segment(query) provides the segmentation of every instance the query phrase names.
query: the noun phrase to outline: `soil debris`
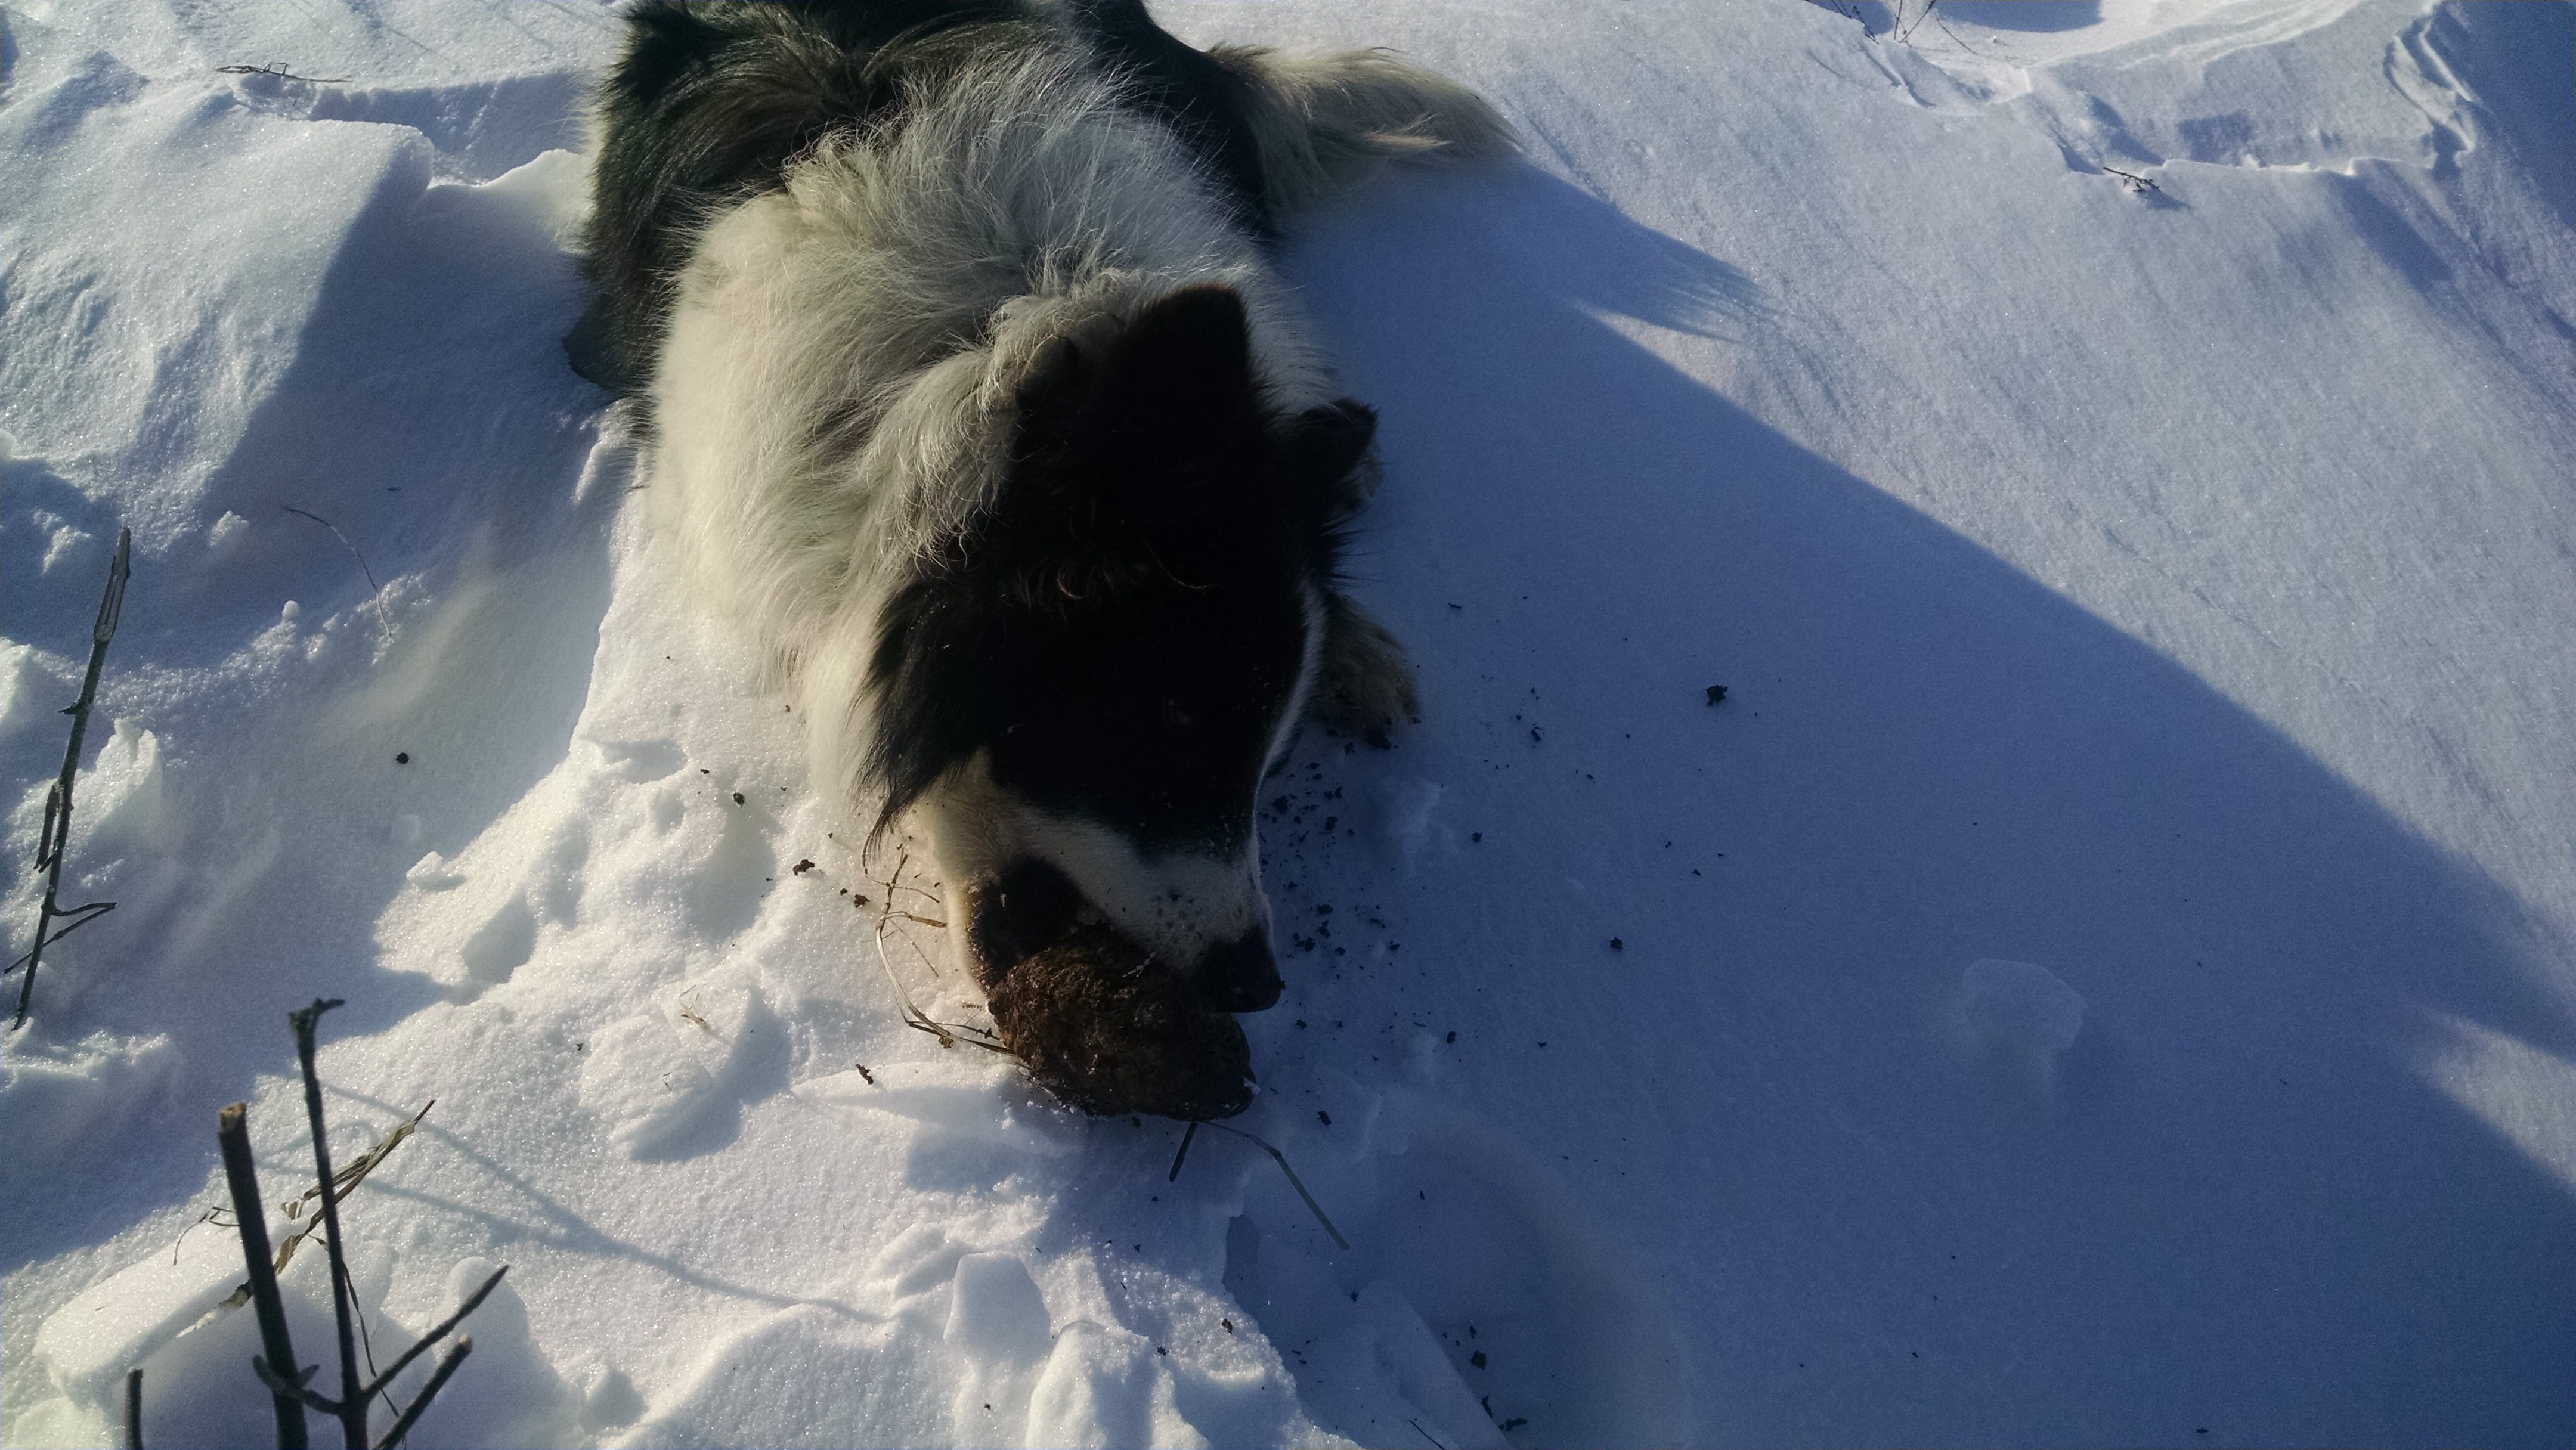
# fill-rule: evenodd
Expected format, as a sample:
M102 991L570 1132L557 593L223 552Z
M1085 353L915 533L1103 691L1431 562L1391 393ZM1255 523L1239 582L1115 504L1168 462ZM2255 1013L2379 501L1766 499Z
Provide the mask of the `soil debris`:
M1030 1077L1070 1106L1098 1117L1142 1112L1190 1122L1224 1118L1244 1112L1254 1096L1247 1038L1233 1016L1200 1008L1187 984L1169 973L1152 969L1143 952L1106 926L1077 926L1065 938L1013 966L987 1003L1003 1045L1024 1060Z

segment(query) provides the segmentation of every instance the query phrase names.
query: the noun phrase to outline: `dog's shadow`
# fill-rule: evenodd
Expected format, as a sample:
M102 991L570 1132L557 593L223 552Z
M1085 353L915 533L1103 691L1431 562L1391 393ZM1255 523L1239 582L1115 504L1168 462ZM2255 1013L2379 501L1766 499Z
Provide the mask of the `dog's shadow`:
M1524 167L1387 187L1292 245L1288 258L1358 394L1380 407L1388 481L1366 524L1359 591L1415 651L1429 720L1387 757L1354 756L1344 772L1438 783L1443 845L1404 877L1387 851L1296 861L1273 842L1270 873L1308 899L1379 902L1402 951L1288 957L1289 1003L1362 1004L1432 1030L1458 1092L1506 1104L1507 1127L1583 1184L1610 1240L1641 1246L1678 1300L1720 1301L1751 1333L1695 1350L1732 1439L1811 1437L1814 1404L1887 1405L1906 1421L1835 1420L1836 1439L2038 1438L2073 1404L2131 1402L2132 1349L2188 1345L2180 1372L2266 1422L2366 1432L2372 1402L2428 1404L2467 1439L2518 1433L2540 1402L2495 1403L2475 1386L2554 1383L2576 1343L2559 1293L2576 1265L2576 1200L2532 1154L2428 1083L2448 1065L2496 1051L2576 1059L2576 1030L2542 983L2560 970L2550 932L2492 879L2444 853L2174 661L1781 434L1631 338L1655 329L1741 340L1780 321L1742 274ZM2089 1002L2073 1048L2011 1069L1962 1044L1961 971L1984 956L2042 963ZM1987 1366L1978 1388L1889 1397L1877 1376L1935 1356ZM1256 1018L1256 1055L1351 1050Z

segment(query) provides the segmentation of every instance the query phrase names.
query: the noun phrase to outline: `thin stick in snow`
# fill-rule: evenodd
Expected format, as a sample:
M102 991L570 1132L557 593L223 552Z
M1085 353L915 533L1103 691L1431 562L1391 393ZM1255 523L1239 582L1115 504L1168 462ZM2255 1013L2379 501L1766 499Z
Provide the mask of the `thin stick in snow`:
M235 64L215 67L216 73L238 75L262 75L309 84L330 85L345 83L350 77L319 78L296 75L287 70L284 63L274 61L261 65Z
M304 1094L311 1132L317 1184L325 1188L320 1197L332 1287L335 1327L341 1366L341 1389L337 1409L348 1445L363 1446L367 1443L366 1424L367 1396L361 1393L352 1320L355 1296L345 1261L337 1195L326 1190L335 1181L329 1157L322 1097L315 1065L315 1029L322 1012L344 1004L340 999L316 1000L311 1006L290 1014L304 1082Z
M415 1345L377 1375L366 1388L366 1394L371 1397L389 1387L393 1379L416 1358L456 1328L463 1320L477 1309L499 1284L508 1271L508 1265L503 1265L492 1273L458 1308L420 1339ZM444 1375L440 1375L416 1402L416 1406L425 1406L437 1383L443 1382ZM408 1425L408 1417L397 1424Z
M352 1334L352 1315L359 1307L343 1253L337 1203L418 1124L427 1107L347 1168L335 1173L329 1161L324 1113L315 1061L315 1027L323 1012L344 1004L334 998L290 1014L298 1051L316 1163L316 1187L297 1203L319 1197L334 1294L335 1321L341 1356L341 1395L335 1399L310 1389L308 1382L319 1366L296 1369L288 1339L244 1122L245 1105L235 1104L219 1115L219 1134L250 1275L249 1293L258 1305L267 1354L254 1358L252 1369L277 1399L281 1450L303 1450L307 1442L303 1411L308 1406L341 1420L346 1445L366 1446L368 1407L413 1360L451 1332L493 1292L507 1271L506 1264L489 1276L464 1303L396 1360L361 1386ZM380 1445L399 1444L470 1350L470 1340L459 1339Z
M230 1188L265 1353L254 1361L254 1371L272 1385L280 1450L304 1450L308 1443L303 1401L294 1388L301 1385L270 1254L265 1222L246 1126L246 1103L236 1103L218 1112L218 1141Z
M420 1396L377 1444L378 1450L388 1450L400 1444L437 1393L471 1352L473 1345L471 1336L461 1338L439 1361L430 1380Z
M94 627L92 649L81 694L67 712L74 720L61 774L48 797L36 867L49 873L34 938L27 960L12 1032L25 1026L34 982L52 922L59 917L78 917L51 939L57 939L114 907L114 902L93 903L64 912L57 902L72 813L73 786L108 644L117 630L130 567L130 530L121 528L107 586Z

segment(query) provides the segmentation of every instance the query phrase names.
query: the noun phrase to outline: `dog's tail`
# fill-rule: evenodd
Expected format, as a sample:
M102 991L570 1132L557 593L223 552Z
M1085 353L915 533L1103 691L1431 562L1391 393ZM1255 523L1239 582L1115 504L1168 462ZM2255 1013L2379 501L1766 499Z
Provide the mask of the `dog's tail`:
M1379 49L1287 57L1260 47L1218 46L1208 55L1249 85L1245 119L1259 149L1268 214L1281 217L1327 204L1365 183L1392 162L1463 163L1514 155L1518 148L1511 126L1487 103L1468 89Z

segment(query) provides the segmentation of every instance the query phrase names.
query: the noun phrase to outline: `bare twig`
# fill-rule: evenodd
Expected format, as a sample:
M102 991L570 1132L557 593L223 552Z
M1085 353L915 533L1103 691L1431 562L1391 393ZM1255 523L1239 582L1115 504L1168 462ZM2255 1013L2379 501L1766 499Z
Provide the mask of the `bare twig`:
M54 919L70 923L44 937L44 943L48 945L61 940L79 927L114 909L115 902L95 902L79 907L58 910ZM35 953L32 948L29 953L22 954L0 970L0 977L13 974L33 961Z
M337 1418L339 1410L338 1402L309 1388L309 1380L319 1369L318 1365L304 1367L293 1380L281 1375L267 1363L264 1357L254 1357L253 1371L274 1394L293 1397L301 1404Z
M285 69L283 62L271 62L263 65L234 64L215 67L216 73L239 75L265 75L312 84L343 84L350 78L315 78L292 74Z
M141 1391L143 1372L140 1366L129 1370L126 1382L124 1440L126 1450L143 1450L143 1440L141 1432Z
M259 1304L266 1354L253 1359L253 1369L279 1404L280 1446L303 1450L306 1432L303 1411L308 1406L341 1420L346 1445L367 1446L368 1407L403 1369L480 1307L506 1273L507 1265L496 1271L456 1310L362 1387L351 1329L359 1305L346 1262L337 1204L416 1128L435 1100L397 1127L367 1153L335 1173L329 1159L325 1118L315 1061L317 1020L340 1000L320 1000L289 1016L297 1045L315 1157L315 1187L284 1206L292 1218L305 1202L320 1199L319 1224L329 1257L341 1367L341 1394L333 1399L308 1387L319 1366L296 1369L275 1278L311 1226L287 1240L272 1260L240 1103L227 1109L218 1122L233 1194L233 1211L251 1274L246 1292ZM462 1360L471 1341L459 1340L411 1405L401 1411L384 1444L398 1444Z
M476 1310L499 1284L508 1271L508 1265L503 1265L492 1273L456 1310L434 1327L418 1342L379 1374L366 1386L365 1393L370 1397L386 1389L397 1375L415 1359L452 1331L468 1316Z
M1176 1181L1199 1126L1198 1122L1191 1120L1186 1129L1167 1176L1167 1181Z
M29 1011L34 981L52 922L57 917L79 915L84 922L113 907L113 903L95 903L65 911L56 905L72 815L73 788L107 647L117 629L130 570L130 530L121 528L108 582L93 629L92 648L80 696L67 711L74 720L62 770L47 800L36 867L49 873L11 1031L24 1027Z
M937 901L939 895L924 888L905 884L901 878L908 865L908 851L900 851L891 875L879 884L884 894L879 903L873 933L877 955L898 1001L906 1025L935 1037L943 1048L953 1049L961 1042L1016 1059L1020 1056L1002 1043L996 1034L985 1028L941 1022L921 1010L910 996L893 965L886 945L889 930L897 918L937 930L946 930L947 922L896 907L893 898L896 891L909 890ZM935 960L907 937L900 937L935 974L938 970Z
M421 1414L426 1410L437 1393L471 1352L473 1345L471 1336L461 1338L439 1361L430 1380L420 1395L377 1444L379 1450L389 1450L403 1441Z
M1934 15L1933 20L1937 27L1955 43L1972 55L1978 55L1977 51L1947 25L1945 21Z
M356 1316L361 1351L371 1383L377 1372L377 1366L373 1355L371 1334L366 1316L362 1310ZM402 1407L388 1392L381 1395L389 1412L399 1415Z
M953 1048L958 1044L954 1033L919 1009L900 980L886 947L887 931L897 915L916 921L924 921L912 913L900 911L893 904L892 897L908 864L908 851L899 851L898 859L887 881L883 883L885 895L880 904L873 932L876 953L900 1004L905 1021L916 1029L928 1032L939 1040L943 1048ZM916 945L914 951L928 963L928 957Z
M218 1140L230 1188L265 1353L253 1365L260 1372L267 1363L285 1367L281 1373L295 1373L295 1360L274 1272L246 1125L246 1104L237 1103L220 1111L218 1118ZM304 1450L308 1443L302 1399L273 1387L280 1450Z
M2144 176L2107 167L2100 168L2106 173L2120 179L2124 189L2133 195L2143 195L2150 192L2160 192L2161 188L2152 180Z
M998 1054L1018 1059L1020 1055L1009 1048L984 1029L962 1024L942 1023L921 1014L906 1004L906 1022L908 1026L927 1033L938 1039L943 1047L952 1049L961 1043L981 1047Z
M320 1194L331 1277L335 1326L341 1365L341 1389L338 1412L348 1446L363 1447L367 1442L366 1395L361 1394L352 1318L355 1296L346 1264L336 1194L327 1191ZM304 1082L305 1099L312 1139L317 1184L326 1188L336 1181L330 1163L321 1091L315 1066L315 1031L320 1015L343 1004L340 999L316 1000L311 1006L290 1014Z
M380 592L380 588L374 578L360 551L331 521L307 510L293 506L281 505L282 510L300 516L321 524L335 536L350 552L370 585L371 593Z

